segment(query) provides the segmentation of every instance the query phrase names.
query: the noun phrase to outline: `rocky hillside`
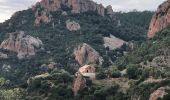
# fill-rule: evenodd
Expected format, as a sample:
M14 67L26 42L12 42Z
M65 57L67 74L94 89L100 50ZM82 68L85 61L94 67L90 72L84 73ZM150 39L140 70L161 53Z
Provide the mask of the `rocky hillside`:
M156 12L152 18L149 29L148 34L148 38L150 38L154 37L155 33L158 32L170 24L170 0L168 0L166 1L160 5L159 6Z
M0 99L5 100L9 98L12 100L44 100L42 99L49 100L127 100L133 93L129 95L126 92L130 86L128 83L132 77L133 83L137 81L138 77L135 72L131 75L127 74L126 64L132 63L131 59L125 60L117 60L122 57L126 57L142 43L146 40L146 33L148 29L149 23L153 13L148 11L140 12L135 11L126 13L118 12L114 12L111 6L104 7L102 4L98 4L90 0L43 0L36 3L32 8L22 11L16 12L10 19L5 22L0 24L0 79ZM81 75L77 75L76 72L79 72L80 67L86 68L87 65L89 69L92 69L96 79L92 80L89 78ZM135 67L135 71L141 71L136 66ZM135 60L138 60L138 56L134 56ZM135 55L141 53L133 53ZM147 55L146 58L150 58ZM88 75L88 70L86 72Z

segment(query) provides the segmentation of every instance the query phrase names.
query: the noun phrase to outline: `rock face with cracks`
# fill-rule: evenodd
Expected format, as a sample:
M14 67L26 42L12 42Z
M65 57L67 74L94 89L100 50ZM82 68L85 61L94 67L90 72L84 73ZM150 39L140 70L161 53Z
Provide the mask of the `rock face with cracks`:
M80 13L84 12L91 11L95 12L102 16L105 16L105 14L109 14L109 15L113 13L112 7L110 6L109 5L106 9L102 4L97 4L97 3L91 0L43 0L39 2L34 6L33 5L32 10L35 11L35 24L37 25L41 23L39 22L43 22L47 23L51 21L52 17L50 13L51 12L57 11L59 10L63 10L62 8L64 7L70 9L71 11L71 13Z
M168 0L166 1L159 6L156 12L153 16L150 24L148 34L147 33L148 38L150 38L154 37L155 33L158 32L170 24L170 0Z
M81 66L85 65L86 64L102 64L103 60L101 56L100 56L98 52L89 45L85 43L83 43L83 44L78 46L78 47L74 49L74 54L75 58Z
M42 48L43 44L41 40L39 38L35 38L29 35L27 35L22 31L18 31L20 32L7 33L7 38L1 43L0 48L15 52L17 53L17 57L20 59L27 58L35 55L36 51L37 50L41 48Z
M80 27L79 23L78 23L74 21L67 20L66 22L66 26L69 31L75 31L80 30L81 27Z

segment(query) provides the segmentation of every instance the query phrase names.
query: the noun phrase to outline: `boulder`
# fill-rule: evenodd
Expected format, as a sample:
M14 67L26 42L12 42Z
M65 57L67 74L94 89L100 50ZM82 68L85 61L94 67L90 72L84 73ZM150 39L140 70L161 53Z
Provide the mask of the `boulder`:
M95 49L94 49L89 45L85 43L83 43L83 44L78 46L78 47L74 49L74 54L75 58L81 66L85 65L86 64L102 64L103 60L103 59Z
M42 42L39 38L35 38L29 35L27 35L22 31L18 31L20 32L7 33L7 38L1 43L0 48L5 49L18 53L18 55L17 55L19 59L25 58L35 55L36 50L42 48L43 43Z

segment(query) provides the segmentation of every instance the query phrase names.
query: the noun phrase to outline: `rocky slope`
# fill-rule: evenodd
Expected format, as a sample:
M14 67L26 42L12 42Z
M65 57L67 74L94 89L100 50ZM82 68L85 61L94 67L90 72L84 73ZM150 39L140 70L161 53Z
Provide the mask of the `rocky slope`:
M62 8L65 8L66 11L70 9L71 11L71 13L79 13L83 12L92 11L96 12L100 15L103 16L107 14L108 15L112 15L113 13L112 7L110 6L109 6L105 8L104 7L102 4L97 4L97 3L90 0L42 0L42 1L37 3L32 9L36 12L35 15L35 19L36 17L35 23L36 25L40 23L41 21L46 23L50 22L53 16L49 13L52 12L61 10L64 11Z
M109 47L110 50L115 50L113 49L119 48L124 44L128 43L123 40L115 37L116 36L111 35L110 37L105 37L103 38L104 42L104 46L107 47Z
M7 36L7 38L1 43L0 48L5 49L18 53L18 55L17 55L19 59L25 58L35 55L36 50L41 48L43 44L41 40L39 38L35 38L29 35L26 35L23 31L19 31L19 32L8 33Z
M149 100L158 100L159 98L163 98L165 94L166 96L166 93L167 95L166 90L170 90L170 87L168 86L164 87L161 87L154 91L150 96Z
M155 34L157 32L161 30L166 27L166 26L170 24L170 0L168 0L166 1L159 6L156 12L153 16L151 21L149 29L148 34L147 33L148 38L152 38Z

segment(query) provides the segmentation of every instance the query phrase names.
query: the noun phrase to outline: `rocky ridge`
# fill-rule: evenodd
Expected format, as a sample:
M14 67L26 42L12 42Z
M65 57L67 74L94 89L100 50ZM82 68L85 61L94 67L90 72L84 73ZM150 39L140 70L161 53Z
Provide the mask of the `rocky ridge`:
M35 23L36 25L40 24L41 21L46 23L50 21L51 21L52 16L51 16L50 12L59 11L57 10L62 10L63 7L71 10L71 13L80 13L89 11L93 11L98 13L99 15L103 16L107 15L111 15L113 14L113 10L111 6L107 6L106 8L101 4L97 4L97 3L90 0L42 0L42 1L37 3L36 5L32 7L32 10L36 12L35 15Z
M74 49L74 54L75 58L80 65L82 66L86 64L102 64L103 60L101 56L100 56L98 52L89 45L85 43L83 43L83 44L78 46L78 47Z

